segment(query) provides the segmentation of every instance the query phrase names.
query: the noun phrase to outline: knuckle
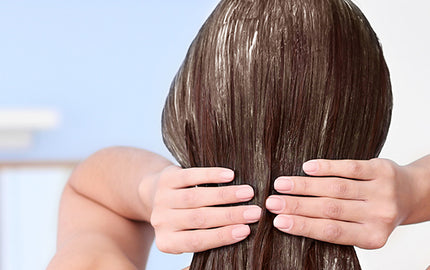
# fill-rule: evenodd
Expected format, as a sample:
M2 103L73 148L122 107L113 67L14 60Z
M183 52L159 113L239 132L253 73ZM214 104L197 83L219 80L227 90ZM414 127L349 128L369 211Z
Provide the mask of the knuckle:
M339 239L342 235L342 229L338 224L332 223L328 223L323 230L323 236L325 240L329 242L333 242Z
M398 199L396 188L394 185L385 185L385 186L381 192L380 195L384 202L383 208L385 212L387 210L392 210L393 207L395 207L395 203Z
M226 209L225 213L224 211L225 219L228 221L226 222L233 223L235 222L235 216L232 210L233 209L227 208L229 209Z
M360 164L356 161L351 161L350 166L350 170L353 175L361 175L362 171L362 168Z
M377 249L382 248L385 244L387 240L387 237L385 233L379 232L375 232L369 236L368 239L367 243L365 244L365 248L372 249Z
M158 249L162 252L169 253L169 249L164 240L159 237L156 237L156 238L155 242Z
M162 226L162 219L160 219L156 213L155 209L154 208L153 213L150 218L150 222L152 226L153 227L155 228L153 229L157 229Z
M183 194L181 196L181 200L184 204L184 205L188 206L192 206L196 204L197 198L194 187L190 189L184 190Z
M172 177L172 175L176 170L177 172L178 167L171 165L173 166L169 166L162 170L159 177L159 185L167 183Z
M213 178L214 171L210 169L204 168L199 168L200 170L201 175L202 179L206 180L207 181Z
M198 236L200 235L195 234L191 234L188 239L188 244L187 242L188 250L191 252L199 251L202 247L203 242L201 237Z
M178 254L181 253L177 250L171 247L171 246L168 241L168 240L163 237L156 237L156 240L155 240L157 248L162 252L167 253L174 254Z
M219 198L223 201L227 201L228 199L228 193L226 189L221 187L222 188L219 188L217 192L218 198Z
M369 164L373 169L377 169L381 167L384 162L384 160L379 158L373 158L369 160Z
M379 172L379 175L385 178L391 179L395 178L397 173L396 168L396 164L393 162L389 160L385 159L376 158L371 160L372 168L373 166L374 171Z
M177 177L180 178L184 179L188 179L192 178L193 173L193 171L194 173L193 168L189 168L185 169L181 169L179 172Z
M204 228L206 224L206 220L205 216L201 210L194 210L196 211L192 211L190 215L190 224L192 227L193 228Z
M302 220L298 222L298 220L297 220L293 222L292 232L293 231L295 231L296 234L304 236L308 236L309 234L309 228L308 223L304 220Z
M343 197L347 196L349 192L349 188L348 184L344 181L339 181L334 183L333 182L332 188L334 195L339 197Z
M395 179L397 174L396 168L395 167L393 163L386 161L388 162L385 162L383 167L384 175L387 179Z
M163 187L158 187L157 190L154 195L153 204L153 208L155 208L159 206L164 207L162 206L167 205L168 197L168 196L170 193L168 190ZM141 197L143 197L142 195Z
M285 209L286 213L291 214L299 214L302 208L302 204L300 201L300 199L292 198L286 202L286 204Z
M301 186L302 190L301 192L305 194L308 194L311 188L311 181L310 181L307 179L303 179L303 181L301 181L302 185Z
M219 243L225 243L227 239L226 235L224 230L217 230L216 233L216 239L217 239Z
M342 208L340 204L334 201L330 200L328 201L326 201L324 206L323 207L324 210L323 211L324 215L332 219L337 219L341 216L342 212Z
M391 205L387 207L385 207L385 208L381 215L380 220L383 224L387 225L391 225L393 224L397 221L398 215L398 209L396 205Z
M293 200L295 201L293 209L294 209L293 212L294 213L300 213L302 206L301 202L299 201L301 200Z
M163 202L162 198L160 198L161 196L160 191L157 191L154 195L153 203L154 207L161 204Z

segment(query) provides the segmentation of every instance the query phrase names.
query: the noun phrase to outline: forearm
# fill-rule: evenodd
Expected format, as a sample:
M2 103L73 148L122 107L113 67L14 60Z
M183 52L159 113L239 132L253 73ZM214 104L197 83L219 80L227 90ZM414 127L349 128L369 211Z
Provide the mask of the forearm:
M60 247L46 270L55 270L59 269L64 270L96 270L100 269L107 270L114 270L118 269L131 270L135 270L139 269L115 244L113 241L104 235L90 233L84 234L78 234Z
M125 147L116 147L104 149L94 154L82 163L75 171L69 182L72 187L79 193L95 201L122 216L133 220L149 222L152 209L152 201L156 186L157 174L172 163L166 159L154 153L141 149Z
M410 213L407 218L401 224L410 224L423 222L430 221L430 155L428 155L404 167L406 169L408 177L406 177L405 181L409 181L412 188L412 195L410 199L413 202Z
M145 266L148 253L153 240L154 234L152 227L149 223L152 207L153 194L157 183L157 174L172 163L153 153L140 149L120 147L115 147L102 150L94 154L78 166L72 174L63 192L60 207L57 243L57 251L48 269L141 269Z
M93 269L141 269L145 266L147 257L154 235L152 227L147 222L140 222L132 221L121 216L92 200L83 196L75 191L72 187L66 185L61 199L58 230L57 247L56 254L51 263L49 269L74 269L78 270ZM116 268L111 268L115 265L119 266Z

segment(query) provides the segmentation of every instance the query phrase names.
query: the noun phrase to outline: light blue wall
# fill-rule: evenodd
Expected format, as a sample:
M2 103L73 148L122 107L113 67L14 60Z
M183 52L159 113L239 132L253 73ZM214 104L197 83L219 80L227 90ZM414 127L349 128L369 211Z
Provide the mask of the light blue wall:
M215 0L158 1L154 0L134 1L60 1L47 0L31 1L1 0L0 5L0 107L45 107L57 109L62 115L62 123L57 130L37 132L33 148L23 151L0 151L0 160L46 159L80 159L101 148L113 145L128 145L145 148L161 153L165 153L160 134L160 116L165 97L172 79L184 57L188 47L201 25L216 4Z
M0 108L54 108L62 114L61 124L57 130L37 132L32 149L16 151L0 150L0 161L83 159L96 150L113 145L127 145L145 148L167 156L160 134L160 118L164 100L173 77L180 65L192 40L203 22L216 4L216 0L159 1L155 0L131 1L106 1L0 0ZM5 198L16 198L20 203L3 203L3 218L9 213L19 213L20 205L36 205L47 216L52 217L55 212L45 208L47 202L58 201L60 187L57 192L52 192L43 185L35 183L30 176L19 182L11 180L8 190L3 186ZM43 234L49 241L51 249L26 252L24 247L29 245L12 235L2 240L16 243L13 248L8 244L3 244L4 263L9 263L5 269L28 269L24 266L17 264L24 254L40 257L42 266L52 254L55 230L48 235ZM154 249L148 263L148 269L179 269L189 264L189 255L179 256L161 254ZM31 182L32 192L40 199L31 203L22 196L25 190L20 189L21 181L25 187ZM19 224L26 233L28 228L16 218L3 223L3 229L10 223L17 232ZM55 217L40 222L55 227ZM39 245L34 240L31 247ZM34 269L43 269L40 264ZM62 179L57 185L64 185Z

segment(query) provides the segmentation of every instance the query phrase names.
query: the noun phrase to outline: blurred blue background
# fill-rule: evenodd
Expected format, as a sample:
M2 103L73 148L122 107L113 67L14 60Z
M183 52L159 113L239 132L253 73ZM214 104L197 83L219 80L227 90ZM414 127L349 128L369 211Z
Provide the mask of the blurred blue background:
M46 167L39 169L20 167L16 169L15 163L31 164L35 162L76 162L102 148L114 145L124 145L144 148L171 158L162 142L160 128L160 115L169 86L199 28L218 2L214 0L168 0L164 1L148 0L135 1L89 0L64 1L44 0L0 0L0 109L50 109L60 115L60 124L53 129L35 132L32 145L22 149L0 149L1 239L0 270L44 269L55 251L56 218L61 190L70 172L70 168L59 169ZM430 38L428 34L430 5L429 1L356 0L357 4L365 13L381 40L392 77L394 100L393 120L387 142L381 156L405 164L430 152L430 127L428 123L430 94L428 90ZM375 251L357 250L364 269L423 269L429 264L428 253L429 223L397 228L383 249ZM177 256L162 254L153 248L147 269L181 269L189 264L190 255ZM7 167L12 161L15 166Z
M57 129L36 135L33 147L24 151L0 151L0 160L45 159L80 159L101 148L112 145L130 145L160 152L164 151L160 134L160 117L166 93L191 41L217 1L106 1L23 1L1 0L0 5L0 107L52 108L61 114L61 124Z
M200 27L218 1L154 1L54 1L50 0L30 1L1 0L0 5L0 109L50 109L60 114L60 124L55 129L35 132L31 147L23 149L0 149L0 162L79 161L101 148L114 145L124 145L144 148L168 156L161 139L160 120L164 100L171 82L185 55L188 47ZM9 169L0 174L2 182L2 249L0 269L44 269L55 251L56 217L61 189L68 174L68 169L18 169ZM190 255L175 256L162 254L153 248L147 269L178 269L189 265Z

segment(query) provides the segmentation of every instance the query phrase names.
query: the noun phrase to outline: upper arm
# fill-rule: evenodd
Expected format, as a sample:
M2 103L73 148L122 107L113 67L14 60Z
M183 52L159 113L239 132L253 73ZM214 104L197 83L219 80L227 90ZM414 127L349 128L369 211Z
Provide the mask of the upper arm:
M110 268L117 264L124 266L116 269L134 269L130 267L134 265L142 268L145 264L153 238L153 232L152 228L148 223L132 221L121 216L92 200L78 193L71 186L66 185L62 197L60 208L57 250L57 256L65 263L84 264L98 266L94 269L105 269L101 264L106 265L109 261ZM70 269L81 269L76 267ZM125 268L128 263L129 267Z
M70 178L64 190L60 206L59 222L58 226L57 253L53 260L54 263L59 261L64 262L82 263L92 265L106 264L107 259L138 266L141 269L146 263L147 256L154 236L153 230L149 222L152 209L152 198L157 180L155 176L163 169L172 163L158 155L142 149L123 147L112 147L96 152L77 167ZM124 266L116 269L129 269ZM116 263L111 262L110 267ZM142 190L146 192L138 192Z

